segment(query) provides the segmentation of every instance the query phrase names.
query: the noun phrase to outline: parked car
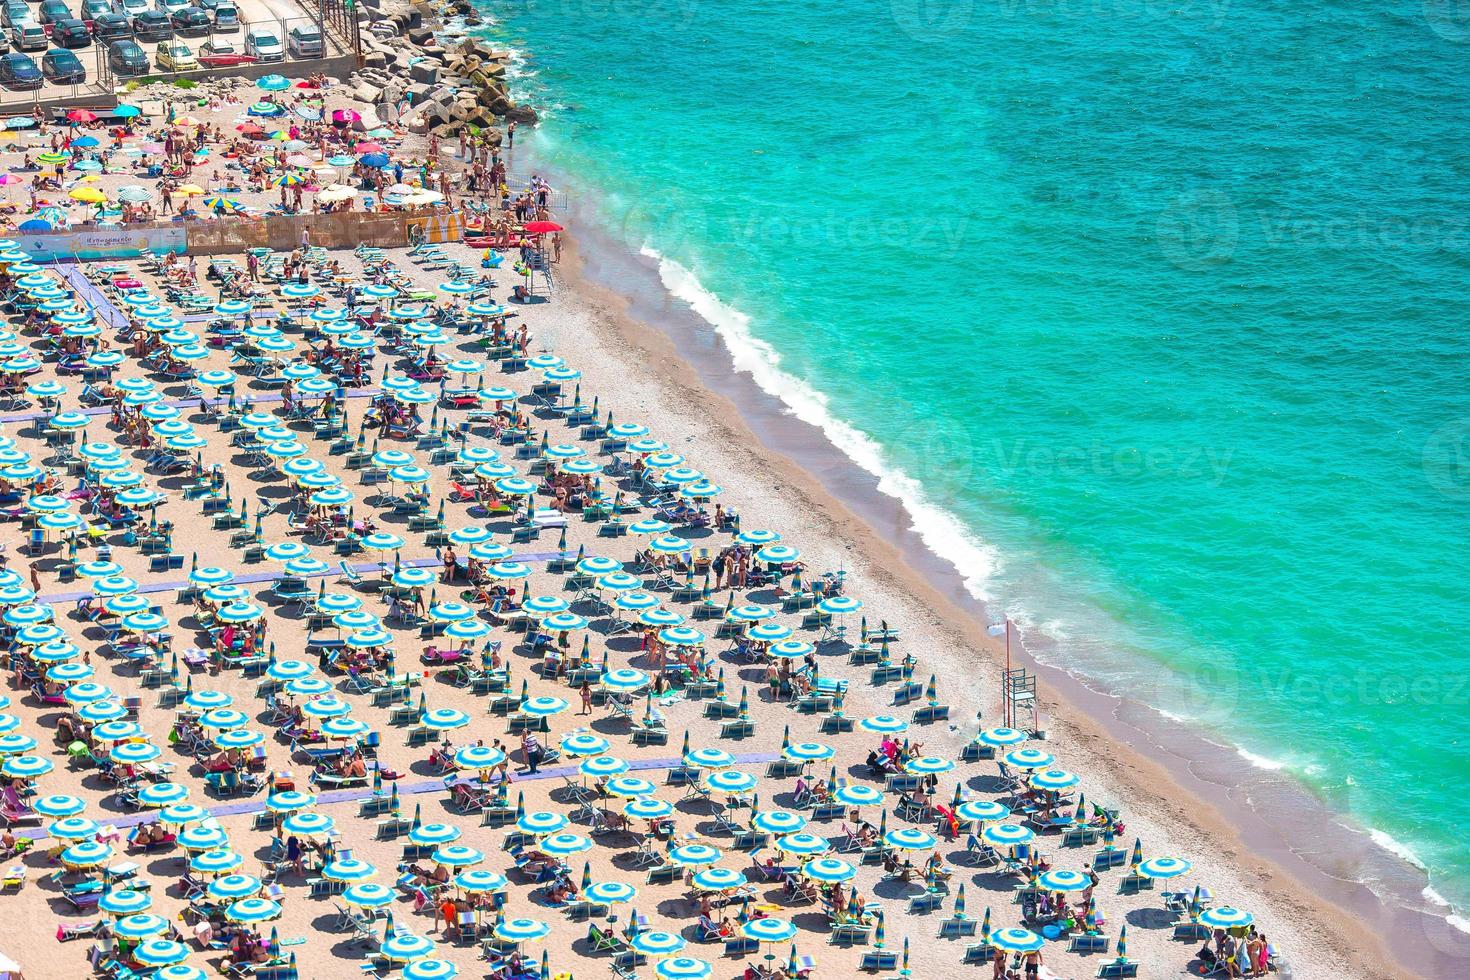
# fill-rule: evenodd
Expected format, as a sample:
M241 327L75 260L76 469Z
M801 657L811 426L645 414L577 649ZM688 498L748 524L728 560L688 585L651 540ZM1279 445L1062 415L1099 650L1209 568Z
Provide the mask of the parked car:
M86 81L86 71L78 57L69 49L51 49L43 57L41 67L46 78L57 84L80 84Z
M120 38L109 43L108 63L113 72L120 76L133 76L147 74L151 67L148 55L132 38Z
M236 33L240 31L241 25L238 9L235 4L226 0L219 0L213 8L212 13L216 32Z
M49 43L45 30L41 25L31 20L24 20L12 25L10 32L10 41L13 48L18 52L44 50L48 47Z
M43 26L56 23L62 20L72 19L73 15L63 0L43 0L39 7L39 21Z
M173 34L168 14L158 11L146 11L135 16L132 23L134 33L140 40L161 40L171 38Z
M231 41L214 36L199 47L198 58L201 65L213 67L224 67L257 62L256 58L245 54Z
M92 22L92 29L93 37L101 43L106 43L109 39L131 37L132 29L128 18L122 15L109 12L98 15Z
M174 12L171 16L171 23L176 34L180 36L206 36L211 33L212 22L208 15L201 8L190 6Z
M245 32L244 49L245 53L255 57L262 62L275 62L284 61L285 51L280 41L270 29L258 27L251 27Z
M92 35L84 21L76 18L69 18L56 22L53 26L51 36L54 44L62 48L82 48L89 47L92 42Z
M7 28L24 21L35 21L29 6L24 0L7 0L4 4L3 13L0 13L0 21Z
M113 11L131 19L151 9L148 0L113 0L112 5Z
M40 70L29 56L21 53L10 53L0 56L0 85L15 89L37 89L43 84L43 77Z
M81 19L88 21L94 21L97 17L112 12L111 0L83 0L78 15Z
M156 9L166 14L171 16L175 11L180 10L190 5L190 0L156 0L155 5Z
M176 71L193 70L199 68L199 63L192 50L183 42L176 39L159 43L156 54L156 61L159 68L166 71Z
M300 58L316 58L323 57L325 53L325 47L321 32L313 25L292 27L288 35L288 47L293 56Z

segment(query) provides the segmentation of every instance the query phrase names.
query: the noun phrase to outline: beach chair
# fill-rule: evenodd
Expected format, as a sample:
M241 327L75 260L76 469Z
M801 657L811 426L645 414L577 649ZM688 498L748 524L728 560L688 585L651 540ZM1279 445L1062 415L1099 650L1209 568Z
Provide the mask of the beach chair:
M1096 975L1099 978L1109 978L1109 980L1116 980L1116 978L1132 978L1138 976L1138 963L1132 960L1118 959L1101 965ZM1220 968L1224 968L1223 962Z
M864 952L859 964L859 970L866 972L890 972L896 970L898 965L898 954L892 950Z

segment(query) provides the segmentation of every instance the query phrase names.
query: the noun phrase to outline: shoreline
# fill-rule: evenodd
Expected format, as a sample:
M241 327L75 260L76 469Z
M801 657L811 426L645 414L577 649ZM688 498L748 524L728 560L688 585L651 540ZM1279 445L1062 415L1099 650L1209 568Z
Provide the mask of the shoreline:
M1306 933L1329 936L1353 976L1446 976L1469 948L1444 918L1386 902L1361 882L1329 873L1310 861L1279 824L1281 805L1258 812L1254 790L1264 789L1301 814L1299 831L1330 838L1339 868L1388 857L1367 835L1336 823L1325 806L1288 778L1252 767L1234 752L1145 706L1092 688L1079 676L1037 661L1013 640L1013 660L1036 673L1042 682L1043 727L1054 742L1084 752L1106 786L1118 790L1133 814L1152 806L1162 824L1183 829L1218 856L1204 859L1210 873L1226 862L1294 923L1313 922ZM731 353L710 323L666 289L653 262L576 219L589 209L572 207L576 240L567 242L561 266L563 286L593 306L609 343L621 343L641 357L653 380L720 425L729 440L763 461L842 544L877 568L959 645L983 653L981 697L988 709L998 704L998 665L1004 648L987 627L986 606L966 592L959 571L924 546L898 500L878 492L875 480L839 451L816 427L797 419L747 374L731 370ZM1241 785L1233 768L1255 775L1254 785ZM1294 974L1305 975L1300 954L1292 957ZM567 174L537 163L564 184Z

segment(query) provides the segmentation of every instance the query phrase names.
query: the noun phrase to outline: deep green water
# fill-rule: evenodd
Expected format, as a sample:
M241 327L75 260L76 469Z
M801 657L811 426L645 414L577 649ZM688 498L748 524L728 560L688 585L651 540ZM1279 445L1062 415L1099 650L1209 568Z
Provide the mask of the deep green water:
M1467 264L1470 151L1470 10L1446 3L1051 3L888 0L485 4L503 23L492 33L532 54L518 85L553 110L533 141L600 199L611 230L663 258L665 284L704 311L760 385L791 403L908 504L933 547L958 564L975 592L1051 643L1047 655L1209 729L1259 766L1283 767L1430 871L1435 892L1470 902L1470 863L1455 819L1470 782L1466 517L1470 499Z

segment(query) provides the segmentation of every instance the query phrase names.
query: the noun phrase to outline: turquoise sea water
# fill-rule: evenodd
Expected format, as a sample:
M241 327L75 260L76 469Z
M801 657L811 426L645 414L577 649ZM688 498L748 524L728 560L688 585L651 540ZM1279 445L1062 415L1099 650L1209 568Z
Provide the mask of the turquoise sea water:
M1462 907L1470 897L1470 862L1454 819L1470 781L1467 519L1470 506L1470 304L1464 284L1470 256L1470 16L1452 4L1204 3L893 0L514 4L486 1L499 37L533 54L519 85L554 109L534 142L599 198L610 229L666 259L665 281L708 315L764 387L786 398L909 503L936 548L959 564L973 589L1051 643L1048 654L1210 729L1259 765L1285 768L1430 870L1434 890Z

